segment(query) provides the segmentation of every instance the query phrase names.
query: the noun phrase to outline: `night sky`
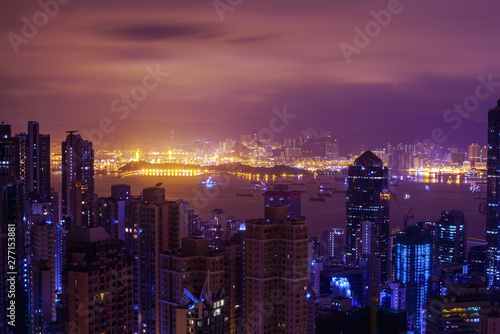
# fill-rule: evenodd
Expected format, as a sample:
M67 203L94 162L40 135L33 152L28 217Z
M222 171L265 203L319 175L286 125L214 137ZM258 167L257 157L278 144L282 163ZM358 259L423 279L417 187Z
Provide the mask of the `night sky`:
M385 1L292 1L220 0L222 14L217 12L212 1L62 0L57 13L43 26L44 15L35 14L43 10L38 1L2 0L0 4L0 77L0 119L13 125L13 132L25 131L27 120L38 120L42 131L59 140L68 129L91 130L98 127L102 119L111 119L113 129L108 136L114 138L148 133L159 138L170 130L222 139L269 126L275 108L296 116L279 136L297 136L299 130L309 127L325 129L346 141L359 140L381 145L388 140L412 142L430 137L432 129L439 127L448 135L447 146L477 141L486 143L486 113L500 97L500 86L496 88L456 130L443 120L443 112L475 93L479 75L500 82L499 1L441 0ZM148 68L170 73L126 114L112 109L113 102L142 83ZM379 12L393 8L389 23L371 32L369 44L357 49L348 62L340 46L344 42L355 47L356 26L364 31L367 23L375 20L371 11ZM32 24L34 16L42 23L37 32L27 36L23 35L24 17Z

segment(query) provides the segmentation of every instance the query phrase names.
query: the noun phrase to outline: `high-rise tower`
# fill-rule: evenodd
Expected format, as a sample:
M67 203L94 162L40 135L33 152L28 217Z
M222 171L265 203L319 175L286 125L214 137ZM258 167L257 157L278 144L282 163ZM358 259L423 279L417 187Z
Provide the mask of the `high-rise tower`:
M348 266L356 267L360 261L373 253L381 262L380 276L382 283L386 282L390 274L389 223L389 206L390 196L388 190L388 167L384 166L382 160L370 151L367 151L355 160L354 165L349 168L348 177L348 186L346 202L346 262ZM364 223L370 223L371 233L371 245L364 245L362 241ZM365 253L369 248L370 254Z
M68 131L68 135L66 139L62 144L62 216L70 219L73 226L81 225L84 226L93 226L94 198L94 170L93 166L94 160L94 153L91 142L83 140L80 135L76 135L73 131Z
M486 276L488 288L500 288L499 254L498 241L500 225L498 216L499 210L500 193L499 189L500 181L500 99L495 107L488 112L488 149L487 172L487 208L486 231L486 243L487 247L486 260Z

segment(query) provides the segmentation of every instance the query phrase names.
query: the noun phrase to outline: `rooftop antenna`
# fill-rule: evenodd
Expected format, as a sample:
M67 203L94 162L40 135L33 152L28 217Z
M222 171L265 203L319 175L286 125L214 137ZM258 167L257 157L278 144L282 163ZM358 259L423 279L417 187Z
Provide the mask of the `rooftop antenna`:
M72 135L80 130L70 130L65 132L67 133L71 135Z
M156 183L155 187L160 187L162 184L162 182L158 182L160 183Z

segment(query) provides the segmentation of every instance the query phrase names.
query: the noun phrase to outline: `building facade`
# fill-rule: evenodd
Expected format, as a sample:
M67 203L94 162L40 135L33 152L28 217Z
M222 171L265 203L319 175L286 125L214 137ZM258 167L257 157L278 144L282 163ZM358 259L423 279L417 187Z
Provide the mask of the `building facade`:
M308 307L307 296L308 274L308 224L302 220L288 220L286 207L267 207L265 219L247 221L245 245L245 310L245 333L269 333L306 334L308 327Z
M500 99L497 106L488 111L488 148L487 171L487 207L486 230L486 243L487 247L486 260L486 276L488 288L500 288L500 257L498 240L500 227L499 214L500 192Z
M346 201L346 264L351 267L359 266L359 261L364 259L368 255L373 255L380 260L381 266L380 278L382 283L387 282L391 272L389 241L389 209L390 195L388 189L388 169L379 158L371 152L367 151L355 160L354 165L349 167L348 178L348 187ZM371 235L370 246L362 243L363 229L363 222L370 222ZM363 250L370 249L371 254L363 254Z
M395 280L405 286L406 290L406 308L408 316L408 322L411 323L416 334L420 334L422 330L422 315L426 299L431 291L432 271L432 265L433 261L432 248L433 241L432 236L422 234L420 228L415 226L411 226L406 233L397 235L395 241Z

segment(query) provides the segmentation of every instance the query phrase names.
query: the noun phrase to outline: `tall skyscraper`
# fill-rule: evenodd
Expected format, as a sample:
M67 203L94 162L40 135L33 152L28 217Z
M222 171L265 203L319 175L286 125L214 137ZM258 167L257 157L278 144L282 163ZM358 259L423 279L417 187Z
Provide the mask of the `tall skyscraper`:
M349 167L348 178L348 186L346 202L346 261L348 266L353 267L358 266L360 260L364 259L363 249L371 249L371 252L380 260L381 266L381 283L387 282L390 273L389 224L389 208L390 196L388 190L388 167L384 166L382 160L376 156L371 151L367 151L355 160L354 165ZM363 222L367 222L371 223L372 236L370 248L362 243L363 229Z
M147 327L147 333L154 333L159 330L157 319L160 313L159 306L160 287L159 266L160 254L169 250L175 251L181 248L181 239L188 236L188 214L189 204L182 201L165 201L165 188L151 187L143 190L142 200L135 200L130 203L130 213L131 223L126 222L126 239L127 247L133 251L134 262L134 302L137 307L135 330L140 332Z
M455 262L456 263L463 263L466 258L467 226L463 211L455 210L451 210L442 212L441 219L437 221L436 225L435 244L435 250L436 252L435 257L438 264Z
M471 165L471 167L475 167L476 165L476 163L481 162L481 158L482 148L477 144L472 144L468 146L468 161L470 161Z
M498 240L500 227L499 214L500 192L500 99L495 107L488 112L488 143L487 180L487 207L486 230L486 243L487 247L486 262L486 275L488 288L500 288L500 276L499 261L500 257Z
M266 219L247 221L246 228L245 271L245 332L250 333L306 333L308 324L308 309L307 296L308 274L308 224L302 220L288 220L286 207L266 207Z
M433 237L429 235L422 234L421 229L416 226L410 226L406 234L397 234L395 241L395 278L397 282L405 285L406 289L406 308L408 316L408 321L412 323L416 334L420 334L422 329L422 317L423 307L429 294L431 286L432 254Z
M111 238L102 227L74 227L67 235L68 258L67 263L67 307L68 321L64 324L68 333L133 333L133 302L132 257L125 249L123 241Z
M30 295L29 266L28 259L26 255L29 254L26 223L24 223L25 209L25 202L23 194L23 183L19 180L15 181L13 177L2 176L0 179L0 231L3 237L0 240L1 252L2 256L0 259L0 303L4 311L0 316L0 332L25 334L24 333L32 333L30 310Z
M27 181L28 187L28 192L30 199L37 199L50 200L50 135L41 135L39 132L39 123L31 121L28 124L28 145L27 149L28 167L28 177Z
M62 144L62 215L71 221L72 226L92 226L93 222L94 206L94 153L91 142L83 140L80 135L76 135L73 131L68 131L67 139Z
M56 321L56 244L58 229L57 223L45 220L43 215L38 214L28 216L28 220L31 226L31 243L32 261L38 261L38 269L43 271L42 276L33 274L33 282L38 276L39 282L38 287L38 291L35 291L33 299L42 296L41 309L33 308L35 315L40 318L34 328L38 327L45 328L48 323ZM35 264L31 267L35 269Z
M16 142L18 146L19 164L19 169L18 176L24 181L24 186L25 198L31 201L50 201L50 135L43 135L39 133L39 123L31 121L28 124L28 133L16 134Z

